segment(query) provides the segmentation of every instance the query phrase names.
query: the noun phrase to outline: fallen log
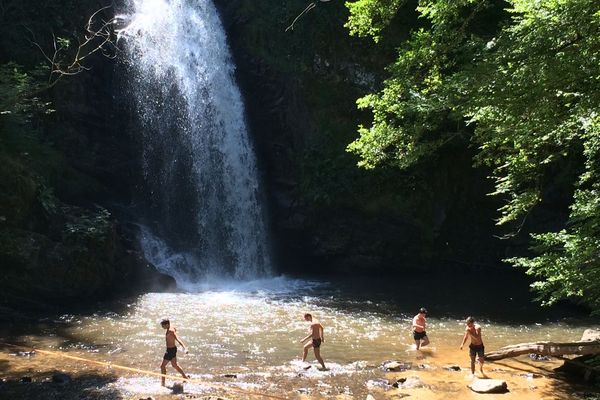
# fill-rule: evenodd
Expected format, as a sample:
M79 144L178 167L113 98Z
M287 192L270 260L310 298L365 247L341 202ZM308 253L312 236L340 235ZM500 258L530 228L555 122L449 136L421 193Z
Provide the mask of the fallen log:
M600 341L579 341L575 342L567 342L563 343L547 342L524 343L503 347L495 351L485 354L485 360L492 361L508 358L531 353L547 356L580 355L600 354Z

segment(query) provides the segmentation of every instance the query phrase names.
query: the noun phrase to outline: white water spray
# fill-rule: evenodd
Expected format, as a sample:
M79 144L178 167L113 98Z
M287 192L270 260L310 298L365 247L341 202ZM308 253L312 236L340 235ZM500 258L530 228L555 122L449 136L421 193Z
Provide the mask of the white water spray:
M234 77L234 68L218 13L210 0L129 0L128 15L119 18L128 21L127 26L119 31L120 38L124 39L131 73L131 89L143 134L142 146L148 228L144 232L142 242L147 258L163 271L175 277L180 285L189 285L213 276L247 279L270 275L271 267L255 157L247 132L242 99Z

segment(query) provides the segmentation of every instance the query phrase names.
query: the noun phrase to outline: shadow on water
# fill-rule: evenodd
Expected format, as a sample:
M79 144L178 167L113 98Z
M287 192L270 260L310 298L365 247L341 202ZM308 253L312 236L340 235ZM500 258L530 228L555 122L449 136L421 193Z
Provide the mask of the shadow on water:
M0 374L3 374L10 370L9 362L6 360L0 360Z
M474 316L479 320L492 320L496 322L509 324L538 323L553 321L563 321L578 325L588 325L592 322L600 322L600 318L590 318L588 309L566 302L547 307L539 304L529 286L531 281L520 272L509 269L508 270L464 273L444 272L418 272L408 273L404 276L364 277L353 277L341 279L337 277L320 277L330 283L329 287L322 290L318 295L320 305L335 306L336 303L344 304L344 308L353 307L360 311L367 311L413 318L420 307L426 307L431 318L465 318L470 315Z
M118 390L110 388L108 385L117 379L115 378L92 374L81 375L73 378L68 382L52 382L52 374L60 372L54 371L45 376L37 376L33 378L31 382L22 382L23 378L7 380L0 383L0 398L7 399L79 400L113 400L124 399Z

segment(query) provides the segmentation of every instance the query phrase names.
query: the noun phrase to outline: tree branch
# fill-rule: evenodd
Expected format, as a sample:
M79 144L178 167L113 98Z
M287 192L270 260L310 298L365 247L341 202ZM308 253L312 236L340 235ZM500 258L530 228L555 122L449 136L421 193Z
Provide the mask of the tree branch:
M305 14L314 8L315 8L318 2L328 2L332 0L317 0L308 4L306 8L298 15L295 18L292 22L285 30L286 33L289 30L293 30L294 28L295 23Z

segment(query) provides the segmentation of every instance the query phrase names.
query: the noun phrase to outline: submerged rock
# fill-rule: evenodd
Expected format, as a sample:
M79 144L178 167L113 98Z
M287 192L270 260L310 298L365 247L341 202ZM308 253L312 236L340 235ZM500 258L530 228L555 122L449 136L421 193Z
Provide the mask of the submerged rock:
M508 392L507 385L505 381L496 379L477 379L470 384L466 386L472 390L478 393L504 393Z
M25 357L30 357L35 355L36 354L35 350L31 350L33 351L21 351L14 353L13 353L8 354L12 356Z
M184 393L184 387L182 383L175 383L174 385L173 383L172 392L174 394L180 394Z
M374 380L368 380L366 383L367 388L371 389L374 388L380 388L387 389L391 386L390 385L389 381L386 379L378 379Z
M57 384L64 385L72 383L72 379L70 375L62 373L57 373L52 376L52 382Z
M448 366L444 366L444 369L451 371L461 371L461 367L457 365L446 365Z
M230 400L228 399L223 397L217 396L208 396L206 397L202 397L201 400Z
M411 363L407 363L395 361L387 361L382 364L382 368L388 371L404 371L408 370L412 368L412 364Z
M396 388L397 388L401 386L401 384L403 384L406 380L406 378L401 378L396 381L396 382L391 385Z

